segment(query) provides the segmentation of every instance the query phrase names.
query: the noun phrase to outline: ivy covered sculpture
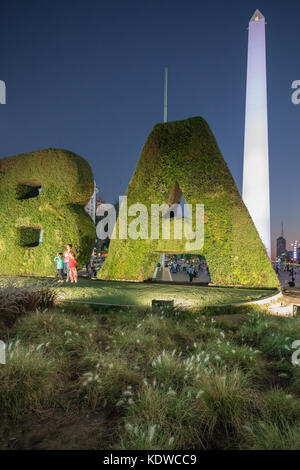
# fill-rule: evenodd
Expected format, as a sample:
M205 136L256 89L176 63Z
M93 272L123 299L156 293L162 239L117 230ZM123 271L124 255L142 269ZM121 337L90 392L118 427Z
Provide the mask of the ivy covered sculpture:
M62 251L67 243L71 243L76 254L79 266L84 264L90 257L95 242L95 228L92 221L83 208L92 196L94 189L94 178L89 164L81 157L69 151L58 149L46 149L0 159L0 274L11 275L52 275L56 272L53 259L57 252Z
M126 193L128 207L138 203L146 205L149 210L148 224L151 228L150 204L178 204L183 194L187 204L203 204L205 213L204 218L204 245L202 251L193 251L206 257L213 283L221 285L264 287L278 287L278 281L259 235L244 203L228 167L222 156L214 136L205 120L200 117L185 120L155 125L146 142ZM111 239L108 257L98 275L101 279L112 279L142 281L151 278L162 253L185 253L194 252L186 249L185 240L167 239L119 239ZM129 225L132 217L128 217Z

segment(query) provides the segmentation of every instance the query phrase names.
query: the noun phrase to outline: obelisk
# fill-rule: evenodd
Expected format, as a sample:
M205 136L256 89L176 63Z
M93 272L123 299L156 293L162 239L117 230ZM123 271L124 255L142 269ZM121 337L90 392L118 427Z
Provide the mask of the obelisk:
M249 23L247 76L245 130L244 151L243 182L243 200L251 216L269 256L271 257L270 212L269 173L268 134L267 96L266 63L265 18L258 9L256 10Z

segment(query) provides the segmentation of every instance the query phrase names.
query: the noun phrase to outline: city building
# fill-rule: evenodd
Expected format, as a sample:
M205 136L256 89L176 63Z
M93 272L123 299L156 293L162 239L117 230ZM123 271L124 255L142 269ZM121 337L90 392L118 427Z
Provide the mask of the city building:
M277 239L276 244L277 242L277 249L276 253L277 257L278 257L282 256L286 254L286 239L281 236Z
M286 255L287 251L286 250L286 240L284 237L283 227L283 223L282 221L282 226L281 235L276 241L276 249L277 247L276 253L277 257L280 257Z

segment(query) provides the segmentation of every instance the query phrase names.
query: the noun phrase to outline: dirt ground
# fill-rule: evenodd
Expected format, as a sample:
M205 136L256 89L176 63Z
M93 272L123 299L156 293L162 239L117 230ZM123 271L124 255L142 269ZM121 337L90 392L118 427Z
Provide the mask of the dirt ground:
M95 450L105 448L114 441L114 419L110 419L109 414L107 412L95 412L66 415L61 411L56 410L44 412L26 419L26 421L17 424L7 423L2 423L0 430L0 450L26 450L30 449L35 450Z

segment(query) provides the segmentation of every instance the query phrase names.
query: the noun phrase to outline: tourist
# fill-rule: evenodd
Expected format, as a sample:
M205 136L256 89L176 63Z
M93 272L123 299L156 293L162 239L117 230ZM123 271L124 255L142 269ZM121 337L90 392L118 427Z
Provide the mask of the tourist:
M293 277L292 278L293 283L294 282L296 277L296 274L293 266L290 270L289 276Z
M193 281L195 273L193 266L192 264L187 270L188 276L189 274L190 282L192 282Z
M176 263L172 263L171 268L171 273L176 273L177 271L177 267Z
M57 253L57 255L54 259L54 263L55 261L57 265L57 272L59 277L59 281L57 282L61 283L64 282L63 270L64 266L64 260L63 253L59 252L61 253Z
M97 266L99 265L93 260L92 259L90 263L91 273L91 278L94 277L98 276L97 275L96 265Z
M210 273L208 265L206 267L207 275L210 279Z
M69 276L72 284L73 283L77 283L77 271L76 266L77 262L75 256L76 255L72 252L69 252L69 272Z
M66 246L66 250L64 253L64 273L68 274L67 275L66 283L67 281L68 283L70 279L69 262L70 254L72 254L75 258L75 255L73 251L72 250L72 244L67 244Z

